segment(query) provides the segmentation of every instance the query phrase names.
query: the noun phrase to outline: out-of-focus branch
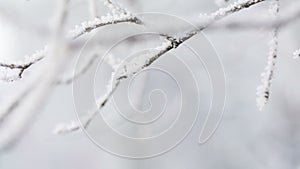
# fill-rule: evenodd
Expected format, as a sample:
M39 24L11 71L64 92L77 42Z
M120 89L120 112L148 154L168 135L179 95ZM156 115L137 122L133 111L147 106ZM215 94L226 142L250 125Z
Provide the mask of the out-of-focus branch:
M96 0L89 0L89 8L90 14L92 18L97 18L98 16L98 10Z
M96 59L100 57L103 52L104 54L104 50L99 50L101 51L96 51L91 54L91 56L86 59L87 60L82 62L86 62L82 65L84 66L79 66L79 70L73 73L70 74L72 75L69 75L58 80L56 84L59 85L65 84L67 85L71 83L81 76L82 75L87 72L90 67L92 66ZM114 70L120 61L117 59L116 59L114 55L110 54L103 60Z
M64 134L79 130L82 126L85 130L94 118L95 118L99 111L104 107L118 87L121 82L126 79L131 77L140 71L149 66L155 61L169 51L176 48L186 41L194 36L198 33L203 30L216 21L221 19L231 14L250 7L266 0L241 0L225 8L221 8L215 12L210 15L209 20L198 26L196 29L189 31L182 36L177 38L169 35L161 35L165 41L162 45L154 49L150 49L148 54L139 56L121 66L121 69L113 74L111 82L109 83L107 93L102 97L95 102L97 106L95 110L91 110L84 119L81 123L77 121L73 121L69 124L61 124L55 128L55 132L58 134Z
M40 72L36 72L36 76L28 83L25 83L18 95L10 100L10 102L5 109L0 111L0 150L2 150L10 148L24 136L30 126L36 117L39 110L43 104L50 92L53 88L53 83L56 79L58 74L67 60L67 56L66 52L68 48L68 44L65 38L61 34L63 33L63 29L67 12L68 0L58 0L58 4L54 27L55 26L53 34L52 42L50 43L51 47L49 50L48 62L44 62L42 68Z
M141 20L136 17L124 8L121 8L120 5L116 4L109 0L107 0L105 4L106 5L112 10L112 14L109 13L105 16L100 17L102 18L95 18L94 20L82 23L81 26L77 26L72 30L68 32L67 37L74 40L85 34L90 32L98 28L108 25L123 23L129 23L142 24ZM21 78L24 71L30 67L34 64L41 60L46 56L47 51L46 47L45 49L37 52L30 56L26 56L25 61L21 61L14 63L8 63L0 62L0 67L12 69L18 69L19 71L18 77ZM14 77L11 81L15 80Z

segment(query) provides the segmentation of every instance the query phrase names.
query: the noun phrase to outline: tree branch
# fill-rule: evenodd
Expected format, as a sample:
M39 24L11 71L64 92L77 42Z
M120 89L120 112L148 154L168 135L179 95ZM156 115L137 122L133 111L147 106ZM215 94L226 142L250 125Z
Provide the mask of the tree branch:
M217 11L211 14L209 18L206 22L199 26L195 29L186 33L182 36L178 38L168 35L161 35L165 41L162 45L154 49L150 49L148 54L146 55L139 56L135 58L129 62L124 64L120 70L116 72L112 75L112 79L109 83L107 93L102 97L96 101L97 108L94 110L89 111L86 117L81 122L73 120L70 124L61 124L55 128L55 133L60 134L65 134L79 130L82 126L85 130L89 126L92 120L96 117L100 110L104 107L118 87L121 82L126 79L134 75L145 68L151 65L155 61L169 51L178 47L184 42L191 38L203 30L216 21L221 19L229 15L239 11L250 7L266 0L241 0L225 8L221 8Z

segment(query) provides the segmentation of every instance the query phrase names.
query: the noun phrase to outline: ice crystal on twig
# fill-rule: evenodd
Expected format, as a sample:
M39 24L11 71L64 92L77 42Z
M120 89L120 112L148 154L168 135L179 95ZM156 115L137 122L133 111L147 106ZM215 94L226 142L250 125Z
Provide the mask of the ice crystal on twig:
M124 22L130 23L134 23L138 24L140 23L139 19L129 13L125 14L124 13L117 15L112 15L109 13L99 18L97 18L93 19L95 20L82 22L80 26L76 25L74 29L69 31L68 33L68 37L75 39L82 35L91 31L99 27L101 27L107 25L115 24L120 23L126 23Z

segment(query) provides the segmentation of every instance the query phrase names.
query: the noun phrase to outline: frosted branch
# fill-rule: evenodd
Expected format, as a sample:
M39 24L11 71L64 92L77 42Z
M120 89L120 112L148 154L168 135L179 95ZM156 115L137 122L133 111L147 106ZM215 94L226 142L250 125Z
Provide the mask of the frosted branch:
M91 32L91 31L103 26L121 23L132 23L139 24L141 23L139 19L131 14L126 14L112 15L109 13L99 18L95 18L94 20L81 23L81 26L75 26L75 28L74 29L69 31L68 36L69 37L73 39L75 39L79 37L84 34Z
M269 45L270 46L268 60L267 65L265 68L265 72L261 74L261 80L262 84L257 88L257 100L256 98L257 106L261 112L264 106L268 103L270 96L270 89L274 74L274 72L278 55L278 28L274 28L271 32L271 38L272 38ZM279 0L274 0L274 2L271 2L270 9L271 14L276 18L278 18L279 8Z
M27 55L25 56L25 60L21 62L21 61L13 63L0 63L0 67L10 69L14 69L18 70L18 71L11 75L7 76L7 74L3 74L0 78L1 80L12 81L22 77L23 72L28 68L34 64L39 61L46 55L48 48L46 45L45 48L39 51L37 51L33 54L31 56Z
M298 9L297 11L291 12L286 12L287 14L286 16L279 18L275 20L270 20L269 18L263 19L259 19L243 21L230 21L223 23L217 23L210 26L209 29L211 31L222 29L223 31L224 29L231 30L249 30L261 28L268 29L272 29L276 28L281 29L288 26L295 21L299 20L300 18L300 12Z
M136 17L128 11L125 9L120 7L120 5L116 4L109 0L105 1L105 3L112 12L112 14L109 13L104 16L100 18L95 18L94 20L90 21L83 22L80 26L75 26L75 28L74 29L69 31L67 35L67 37L71 39L75 39L96 29L103 26L122 23L130 23L141 24L141 21ZM22 76L23 72L34 64L41 60L45 57L47 52L47 48L44 49L40 51L38 51L30 56L26 55L25 57L25 61L21 61L13 63L1 63L0 61L0 67L19 70L19 71L18 75L12 74L7 74L9 73L4 74L2 78L0 77L1 80L12 81L22 78ZM62 14L61 22L64 22L66 16L66 12Z
M154 49L150 49L148 53L144 55L139 56L135 58L129 62L123 64L119 70L112 74L112 78L107 88L107 93L102 97L96 101L97 106L95 110L89 111L87 116L81 122L81 123L74 120L69 124L58 124L60 125L54 129L55 133L60 134L65 134L79 130L82 126L85 130L86 129L99 112L106 104L109 100L122 81L123 80L131 77L137 73L150 65L164 54L171 50L176 48L181 45L181 44L195 35L206 28L211 24L218 20L227 16L231 14L254 5L265 0L241 0L231 5L227 6L229 7L222 8L215 12L211 14L208 21L201 25L195 30L189 31L182 36L178 38L168 35L161 35L166 41L160 46ZM115 81L112 80L115 79Z

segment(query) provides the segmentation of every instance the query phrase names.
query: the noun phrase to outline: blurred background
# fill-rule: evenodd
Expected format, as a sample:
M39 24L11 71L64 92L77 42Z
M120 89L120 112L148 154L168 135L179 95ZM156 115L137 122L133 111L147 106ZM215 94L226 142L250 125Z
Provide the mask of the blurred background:
M199 110L199 115L191 132L181 143L169 152L153 158L137 160L118 157L95 146L83 132L77 132L67 135L59 136L52 133L53 128L57 123L66 122L76 118L72 85L63 85L55 88L30 129L23 139L11 151L0 152L0 169L30 169L37 168L50 169L54 168L58 169L69 168L76 169L87 168L91 169L102 168L112 169L127 168L150 169L154 168L177 169L190 168L221 169L254 169L293 169L300 168L300 127L298 121L300 117L298 105L300 100L299 80L298 76L300 60L292 59L292 53L300 47L300 39L299 35L300 23L295 22L280 31L279 38L279 55L271 91L270 101L263 111L259 111L256 105L256 89L260 82L260 76L267 62L268 52L268 44L270 40L269 31L264 29L244 30L232 30L224 29L212 30L206 29L201 36L205 37L211 44L222 62L225 74L227 91L224 114L218 129L210 140L203 145L198 144L199 133L203 124L207 109ZM49 41L49 31L53 22L52 18L55 6L55 1L49 0L0 0L0 60L11 61L22 59L24 55L33 53L37 49L42 49ZM182 1L176 0L155 0L151 1L133 0L119 0L120 3L134 13L153 12L159 12L174 15L195 24L199 14L213 12L219 8L214 1L208 0L197 1L193 0ZM71 0L69 10L67 29L71 29L90 18L89 7L86 0ZM234 20L245 21L269 17L268 9L269 5L267 2L255 6L226 18L222 22ZM211 94L209 90L210 84L206 82L207 76L200 74L204 71L203 66L195 65L190 65L191 69L200 72L198 78L201 88L201 105L208 105ZM0 104L15 91L22 86L22 80L13 83L0 82ZM281 11L285 12L298 6L294 6L295 0L281 1ZM156 64L170 66L172 70L176 69L175 61L163 59ZM99 0L99 14L104 15L108 11ZM143 85L148 86L155 84L155 75L150 75L149 82ZM117 35L111 33L106 35L108 40L118 39ZM123 25L113 25L117 31ZM178 55L185 55L178 47ZM35 70L33 66L24 76ZM87 36L79 40L84 42L89 38ZM79 48L73 52L78 54ZM188 82L185 86L189 86Z

